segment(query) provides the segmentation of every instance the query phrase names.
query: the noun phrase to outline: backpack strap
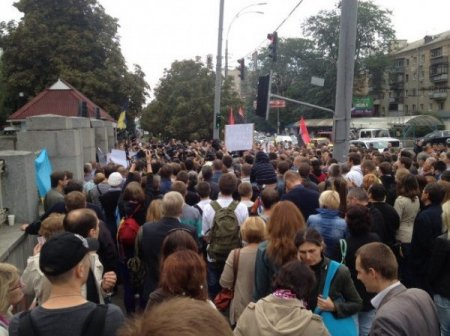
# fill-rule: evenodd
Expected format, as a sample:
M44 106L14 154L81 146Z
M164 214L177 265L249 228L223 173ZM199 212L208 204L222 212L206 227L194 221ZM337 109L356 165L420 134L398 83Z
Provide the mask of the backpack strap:
M195 207L199 212L201 217L203 215L203 211L199 205L197 204L196 204L192 207Z
M142 225L139 229L137 236L135 240L135 246L134 253L135 257L140 258L141 253L141 246L143 234L143 229Z
M98 184L97 183L96 187L98 191L99 195L100 196L104 195L103 194L100 189Z
M105 325L106 319L106 315L109 307L105 304L98 304L95 309L92 310L87 317L83 325L81 335L86 336L97 336L102 335Z
M222 208L218 202L217 201L213 201L209 204L211 204L211 206L214 210L216 212Z
M39 336L39 333L31 316L31 311L26 311L19 314L18 329L18 336Z
M238 201L233 200L228 207L228 209L233 210L231 211L235 211L239 203Z

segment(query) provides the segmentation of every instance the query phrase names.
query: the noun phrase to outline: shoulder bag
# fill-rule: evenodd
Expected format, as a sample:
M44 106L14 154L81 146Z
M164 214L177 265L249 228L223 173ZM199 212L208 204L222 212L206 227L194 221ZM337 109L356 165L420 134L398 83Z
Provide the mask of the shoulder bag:
M350 316L342 318L338 318L332 313L334 312L324 311L316 307L314 313L319 315L322 317L323 321L331 336L357 336L358 332L356 324L353 316ZM330 284L340 265L338 262L330 260L328 267L327 274L324 287L322 294L324 299L328 298L329 294Z

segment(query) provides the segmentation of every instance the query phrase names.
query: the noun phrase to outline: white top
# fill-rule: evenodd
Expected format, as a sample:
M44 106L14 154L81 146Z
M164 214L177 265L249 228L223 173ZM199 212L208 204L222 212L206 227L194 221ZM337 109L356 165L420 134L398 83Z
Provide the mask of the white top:
M202 236L206 233L211 230L214 220L215 212L211 205L207 204L203 209L202 224ZM236 218L237 216L239 227L248 217L248 209L243 203L239 203L235 210ZM222 208L227 207L232 203L233 199L231 196L224 197L220 193L217 201Z
M206 205L209 204L210 204L211 200L212 199L207 198L209 199L200 200L197 204L202 210L203 213L204 210Z
M400 283L402 282L398 281L393 284L389 286L377 294L371 301L372 306L376 309L378 309L381 303L384 298L388 293L389 291L402 284Z
M351 181L357 187L361 187L361 186L363 182L363 174L362 174L360 165L354 165L356 166L352 166L349 172L345 175L345 179Z

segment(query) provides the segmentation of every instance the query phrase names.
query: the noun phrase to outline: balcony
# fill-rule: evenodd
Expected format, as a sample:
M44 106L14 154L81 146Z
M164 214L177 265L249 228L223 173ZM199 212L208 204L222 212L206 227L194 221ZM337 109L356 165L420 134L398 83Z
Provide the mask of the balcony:
M393 90L402 90L404 87L404 82L402 81L390 81L390 89Z
M430 58L430 65L441 64L447 64L449 59L447 55L441 55L439 56L435 56L437 57Z
M389 104L403 104L404 102L404 97L402 96L398 97L390 97L389 100Z
M390 72L394 74L403 74L405 71L405 67L403 66L393 66L392 68L391 66Z
M442 73L440 74L434 75L430 75L430 81L435 83L440 82L448 82L448 74L446 73Z
M444 100L446 99L448 94L447 93L446 89L442 89L444 90L438 90L430 91L428 94L430 99L440 100Z

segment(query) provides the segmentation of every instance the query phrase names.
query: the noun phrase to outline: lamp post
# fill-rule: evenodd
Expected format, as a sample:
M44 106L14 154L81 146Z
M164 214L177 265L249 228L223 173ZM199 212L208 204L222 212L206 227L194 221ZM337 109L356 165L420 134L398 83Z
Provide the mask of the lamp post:
M231 28L236 19L243 15L248 14L264 14L264 12L260 11L249 11L245 12L245 10L251 7L258 6L266 5L268 3L256 3L247 6L241 9L232 19L228 26L227 32L226 35L225 56L225 78L227 78L228 74L228 39Z

